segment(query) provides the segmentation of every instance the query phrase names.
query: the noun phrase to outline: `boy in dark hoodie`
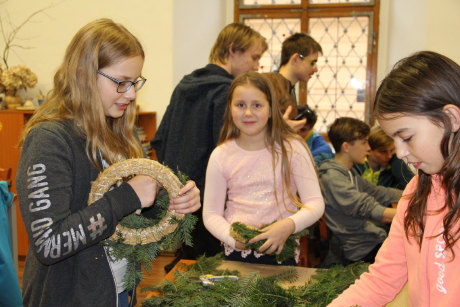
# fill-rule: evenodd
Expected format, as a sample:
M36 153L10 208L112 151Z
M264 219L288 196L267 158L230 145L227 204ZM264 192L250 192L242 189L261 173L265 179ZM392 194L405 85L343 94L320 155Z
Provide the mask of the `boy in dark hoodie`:
M343 254L346 264L362 260L370 263L374 262L376 253L387 236L387 231L378 225L391 223L396 211L390 204L398 202L401 192L400 190L374 185L363 178L352 168L354 163L363 163L370 150L368 143L369 125L355 118L343 117L335 120L328 130L328 137L336 152L334 159L326 160L320 164L319 173L321 182L324 187L324 198L326 206L326 219L328 228L339 240L343 249Z

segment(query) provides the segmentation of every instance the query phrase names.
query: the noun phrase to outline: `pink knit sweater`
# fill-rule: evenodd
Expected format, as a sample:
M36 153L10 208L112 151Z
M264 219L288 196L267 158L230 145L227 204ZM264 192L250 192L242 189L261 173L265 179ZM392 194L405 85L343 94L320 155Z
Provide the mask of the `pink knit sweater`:
M271 153L266 149L255 151L246 151L239 147L233 139L215 148L211 156L207 167L203 212L204 225L213 235L231 248L235 248L235 240L230 235L230 225L234 222L239 222L258 227L276 220L281 220L289 217L294 221L296 233L315 223L323 214L325 208L313 162L305 149L299 141L292 141L293 151L289 152L292 175L291 180L293 193L298 192L301 200L305 207L300 210L291 202L282 186L281 167L279 162L276 166L276 188L278 203L275 199L273 171ZM283 203L283 198L287 205L294 213L287 210Z
M420 307L425 306L460 306L460 301L458 297L460 290L460 283L458 279L460 264L460 242L456 244L454 248L456 257L453 261L451 252L444 250L445 244L442 236L444 212L437 214L433 212L442 207L445 201L444 192L440 186L440 177L435 175L432 180L433 188L428 200L427 207L433 214L426 216L425 237L420 251L418 245L412 240L407 240L404 230L403 218L409 202L409 198L402 198L399 203L396 217L393 221L389 235L377 255L375 264L370 266L370 273L363 274L358 281L332 302L329 306L349 306L353 305L368 306L382 306L393 300L408 281L408 286L410 306ZM415 190L418 179L418 175L411 180L403 195L408 195ZM454 229L458 229L458 222Z

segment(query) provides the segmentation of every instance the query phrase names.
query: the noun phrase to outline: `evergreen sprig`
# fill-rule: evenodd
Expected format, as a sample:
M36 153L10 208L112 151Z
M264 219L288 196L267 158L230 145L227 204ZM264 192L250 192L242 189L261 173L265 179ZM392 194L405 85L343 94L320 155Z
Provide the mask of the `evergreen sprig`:
M141 245L142 244L135 245L125 244L121 233L116 233L118 240L107 239L101 242L102 245L109 247L109 257L113 260L127 259L128 264L128 268L123 280L125 288L129 290L134 289L136 284L144 278L140 265L142 265L143 269L149 274L153 271L153 266L152 261L156 259L160 251L175 251L181 243L192 246L191 234L197 220L196 216L189 214L185 214L184 219L180 220L173 218L169 222L173 224L177 222L178 226L173 233L163 236L160 241ZM151 227L157 225L162 218L166 216L170 203L168 193L160 193L154 205L158 208L158 215L153 219L147 218L140 214L132 213L124 217L120 222L121 225L134 229L141 229ZM187 176L180 172L176 175L184 185L188 179Z
M231 225L231 233L234 238L241 242L245 243L247 247L257 251L267 240L263 240L253 243L248 243L251 239L258 235L262 233L259 228L252 227L240 222L236 222ZM303 236L308 234L308 229L305 229L297 233L293 234L289 236L284 245L282 252L278 256L276 253L268 254L270 256L274 257L274 261L283 262L287 260L295 258L295 250L300 248L297 240ZM277 221L270 223L262 228L269 226Z
M307 283L305 287L293 287L291 290L298 293L299 297L309 306L326 306L334 299L345 290L359 278L361 274L368 271L369 263L358 262L349 265L345 267L340 265L333 266L329 269L319 269L317 274L313 275L311 280Z
M237 271L217 270L224 257L220 254L213 257L201 257L194 265L183 265L186 271L174 270L175 281L165 281L155 286L144 288L140 291L156 291L161 295L142 301L142 307L166 307L170 306L185 307L197 306L216 307L226 306L231 307L302 306L325 307L344 290L350 286L362 273L368 271L368 264L361 262L355 263L346 267L336 266L326 270L318 270L316 275L312 275L312 280L302 286L282 287L283 282L298 280L298 274L295 268L291 267L278 274L262 278L258 272L252 272L236 281L228 280L217 282L212 286L205 286L191 281L204 274L225 275L239 275Z

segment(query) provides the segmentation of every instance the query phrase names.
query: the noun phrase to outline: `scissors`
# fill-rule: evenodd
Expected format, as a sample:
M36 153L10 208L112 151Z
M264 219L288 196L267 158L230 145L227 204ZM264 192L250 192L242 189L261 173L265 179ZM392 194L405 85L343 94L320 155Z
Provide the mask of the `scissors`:
M226 279L231 279L229 280L237 281L239 277L232 275L223 275L217 276L219 275L205 274L207 275L202 275L197 278L194 278L190 280L193 282L201 283L205 287L214 285L214 282L217 282L222 281Z

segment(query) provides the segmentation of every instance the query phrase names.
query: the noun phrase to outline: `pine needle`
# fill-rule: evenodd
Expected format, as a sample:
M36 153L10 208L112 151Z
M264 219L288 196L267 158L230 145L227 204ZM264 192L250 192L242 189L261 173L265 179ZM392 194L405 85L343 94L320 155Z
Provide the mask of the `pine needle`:
M137 283L145 277L140 269L141 265L149 275L153 269L152 261L156 259L160 251L175 251L181 243L192 246L191 233L197 220L196 216L189 214L185 214L183 220L172 219L170 223L178 223L176 231L163 237L160 241L147 244L130 245L125 243L120 233L117 234L118 238L116 241L109 239L104 240L100 244L109 248L108 256L113 260L127 259L128 265L128 269L123 279L124 285L128 290L134 289ZM121 225L134 229L141 229L151 227L157 225L161 219L165 216L169 207L169 195L166 193L160 193L154 205L160 209L155 219L150 219L138 214L134 213L125 216L120 222ZM183 173L179 172L177 176L184 185L188 179Z
M231 225L231 236L237 240L246 244L250 249L257 250L267 241L263 240L253 243L248 243L251 239L258 235L262 233L259 228L252 227L240 222L236 222ZM299 249L299 245L296 241L301 237L308 234L308 229L305 229L297 233L293 234L289 236L284 245L282 252L278 256L276 253L268 254L268 256L272 256L274 261L281 262L295 258L295 253L296 249ZM265 226L265 227L277 222L275 221Z
M345 267L337 266L327 270L318 270L316 275L312 275L312 280L303 286L281 287L284 282L297 280L297 273L294 267L289 268L277 274L262 278L257 271L244 276L240 276L238 281L227 280L215 282L213 286L206 286L190 281L203 274L224 275L240 275L237 271L230 272L225 270L216 270L223 261L223 254L212 257L201 257L195 264L183 266L186 271L175 271L175 281L166 281L151 287L143 288L141 292L152 291L159 292L161 296L152 298L142 301L142 307L150 307L154 306L163 307L173 306L184 307L198 306L215 307L232 307L305 306L321 307L326 306L343 291L351 285L362 273L367 271L368 264L360 262Z

